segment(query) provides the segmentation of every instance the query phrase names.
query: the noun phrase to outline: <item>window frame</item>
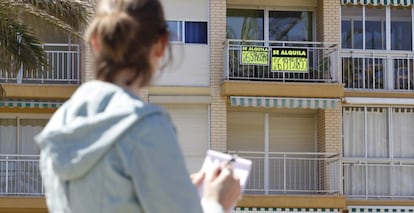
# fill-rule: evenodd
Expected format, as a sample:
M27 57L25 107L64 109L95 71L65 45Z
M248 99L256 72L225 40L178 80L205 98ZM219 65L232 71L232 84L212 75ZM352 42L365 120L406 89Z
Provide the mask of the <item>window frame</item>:
M168 22L169 23L174 22L176 22L177 30L178 31L180 31L180 34L176 36L179 39L175 40L170 40L168 41L172 44L177 44L196 45L208 45L209 43L209 25L208 21L203 21L185 20L187 21L181 20L167 20L167 25L169 26ZM207 27L206 32L206 43L200 43L190 42L186 42L186 23L190 23L188 22L196 22L205 23Z
M404 106L388 106L366 105L344 105L342 108L342 112L344 112L346 108L363 108L364 116L364 122L362 126L364 127L364 141L360 141L365 145L364 156L359 157L345 156L344 144L342 148L342 154L344 159L351 158L375 159L375 157L370 157L368 151L368 142L367 138L368 136L367 132L368 128L367 123L368 109L385 109L387 114L386 125L387 130L386 134L387 136L387 140L386 144L388 152L386 157L382 157L382 159L386 159L391 160L396 159L400 159L402 158L395 153L393 148L396 143L393 138L394 134L393 129L394 131L393 114L396 109L399 110L405 109L404 110L410 109L414 116L414 107ZM343 138L343 144L345 141L346 136L344 132L342 132ZM342 124L344 121L344 117L342 117Z
M50 114L23 114L25 115L12 113L8 114L4 113L0 113L0 119L11 119L16 120L16 141L13 142L16 143L16 152L18 152L13 154L21 155L21 149L19 148L22 143L21 140L22 140L19 135L21 130L20 129L22 125L20 124L20 120L24 120L28 119L35 120L47 120L46 125L44 126L46 126L50 119L52 115ZM1 154L5 154L7 153L0 153ZM7 154L12 154L13 153L9 153Z
M342 49L355 50L363 50L386 51L414 51L414 7L411 8L411 49L407 50L398 50L392 49L392 43L391 24L392 20L391 13L391 6L384 7L385 11L385 17L378 17L382 20L377 19L377 17L373 18L374 17L367 17L366 10L371 9L364 5L357 7L362 9L362 31L363 29L362 35L363 37L362 42L363 40L362 48L354 48L354 38L352 33L352 38L351 48L345 47L343 46L342 29L342 21L351 21L351 31L354 27L352 22L361 20L361 17L357 15L341 15L340 35L340 43ZM366 49L366 21L381 21L385 20L385 49ZM343 9L350 6L342 5L341 8L341 14ZM350 7L356 7L355 5ZM401 17L396 19L402 19Z
M307 8L290 9L286 9L280 8L281 9L271 8L272 9L266 8L257 8L233 7L231 7L226 9L229 10L227 9L242 10L261 10L263 13L263 40L266 41L272 41L274 40L269 40L270 29L269 24L269 19L270 12L307 12L311 13L310 18L311 16L311 26L310 26L312 31L310 40L307 42L311 42L316 40L316 28L317 30L316 23L316 13L315 9ZM230 39L227 36L226 37L226 39ZM228 17L226 14L226 19ZM226 24L227 24L227 20L226 20Z

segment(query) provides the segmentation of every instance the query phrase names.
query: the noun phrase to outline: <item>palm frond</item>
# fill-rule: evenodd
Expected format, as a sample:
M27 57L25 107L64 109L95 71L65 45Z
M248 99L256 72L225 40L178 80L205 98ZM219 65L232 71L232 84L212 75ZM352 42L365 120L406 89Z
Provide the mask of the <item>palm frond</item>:
M56 27L61 30L68 32L77 36L81 37L80 31L86 24L91 16L93 9L92 4L89 2L94 0L81 1L79 0L56 0L52 1L48 0L22 0L18 1L14 0L16 1L11 1L0 3L0 9L2 5L15 13L26 14L40 19Z
M95 5L95 0L6 0L0 0L0 72L8 74L11 73L17 73L19 69L23 66L25 70L40 70L47 65L46 55L43 49L40 45L40 41L29 26L22 21L24 16L34 17L45 22L50 24L60 30L81 37L80 32L88 21L93 11L93 5ZM0 98L4 93L4 89L0 87Z
M76 30L81 30L81 27L85 25L89 19L92 13L93 8L89 1L71 0L57 0L53 1L47 0L21 0L30 10L38 12L42 11L52 17L52 16L62 21L70 26Z
M1 57L0 65L1 69L11 72L17 72L22 64L26 70L34 70L40 67L47 65L46 57L44 52L42 48L39 44L40 42L36 36L32 32L30 28L18 22L14 19L8 18L5 14L0 12L0 59Z

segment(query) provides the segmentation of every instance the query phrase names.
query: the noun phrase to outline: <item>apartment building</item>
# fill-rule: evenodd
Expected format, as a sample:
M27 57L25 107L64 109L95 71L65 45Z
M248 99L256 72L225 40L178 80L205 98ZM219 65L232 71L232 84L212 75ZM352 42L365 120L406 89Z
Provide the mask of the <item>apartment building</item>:
M173 61L142 95L148 102L160 104L168 110L176 126L189 171L193 172L199 170L207 148L233 153L252 160L253 166L246 188L245 195L233 212L414 212L414 55L413 48L414 1L410 0L249 0L163 0L170 30ZM7 93L6 98L0 101L0 195L0 209L27 210L45 212L42 185L37 168L37 149L33 144L32 136L39 132L53 112L64 102L81 83L92 79L90 56L83 45L64 35L54 36L44 35L46 49L52 69L43 75L22 72L17 76L0 75L0 80Z

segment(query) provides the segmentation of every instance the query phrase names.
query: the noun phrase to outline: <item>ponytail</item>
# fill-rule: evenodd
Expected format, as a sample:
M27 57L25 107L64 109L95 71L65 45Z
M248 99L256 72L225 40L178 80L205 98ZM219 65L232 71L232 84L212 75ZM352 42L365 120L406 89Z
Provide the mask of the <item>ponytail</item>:
M95 63L95 69L96 77L112 83L116 73L123 68L128 68L135 72L132 81L139 77L141 78L141 86L146 86L152 78L152 70L149 55L153 44L158 41L162 34L167 34L167 26L164 17L161 5L157 0L101 0L96 16L85 33L85 40L91 43L92 39L96 42L97 50L93 52Z

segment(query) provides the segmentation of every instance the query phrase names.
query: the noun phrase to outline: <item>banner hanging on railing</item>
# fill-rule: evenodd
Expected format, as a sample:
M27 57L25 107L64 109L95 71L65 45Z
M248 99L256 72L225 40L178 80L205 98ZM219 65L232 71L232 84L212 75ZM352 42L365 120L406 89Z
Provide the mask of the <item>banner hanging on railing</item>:
M246 65L260 65L267 66L269 63L269 49L268 47L254 46L242 46L241 57L241 64Z
M279 47L275 47L271 48L271 60L269 60L269 47L257 46L242 46L241 53L240 57L242 57L240 61L242 65L254 65L269 66L269 61L271 64L271 71L278 72L295 72L304 73L308 72L309 66L308 49L304 48L295 48Z
M305 48L282 48L276 47L278 48L272 48L271 59L272 67L272 71L281 72L308 72L308 66L309 62L308 57L308 50Z

